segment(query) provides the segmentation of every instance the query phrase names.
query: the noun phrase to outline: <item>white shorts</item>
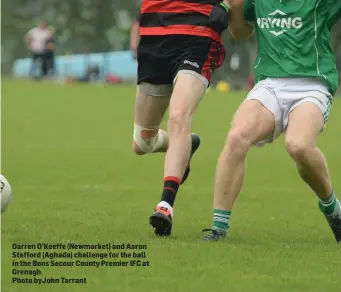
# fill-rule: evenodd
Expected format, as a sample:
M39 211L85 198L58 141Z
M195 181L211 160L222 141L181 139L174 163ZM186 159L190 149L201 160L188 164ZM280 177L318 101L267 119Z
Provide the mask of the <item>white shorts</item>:
M259 82L249 93L245 101L250 100L257 100L262 103L265 107L273 113L275 120L275 127L273 135L264 141L261 141L256 145L261 146L265 143L270 143L283 133L287 130L289 114L298 106L303 103L308 102L316 104L319 108L324 118L325 125L327 123L332 103L332 96L329 92L327 84L321 80L313 78L268 78Z

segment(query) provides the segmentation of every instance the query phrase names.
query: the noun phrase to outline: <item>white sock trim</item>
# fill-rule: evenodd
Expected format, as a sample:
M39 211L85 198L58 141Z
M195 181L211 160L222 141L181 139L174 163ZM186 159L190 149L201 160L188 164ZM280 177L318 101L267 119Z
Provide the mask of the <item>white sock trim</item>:
M174 214L173 208L170 204L165 201L160 201L162 202L159 202L157 206L166 208L170 210L171 214L172 218L173 216L173 212Z

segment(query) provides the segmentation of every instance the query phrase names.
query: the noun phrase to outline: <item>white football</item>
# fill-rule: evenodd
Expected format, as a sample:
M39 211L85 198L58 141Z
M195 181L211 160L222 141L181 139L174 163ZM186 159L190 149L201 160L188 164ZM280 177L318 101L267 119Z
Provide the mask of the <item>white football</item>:
M1 192L1 214L4 213L11 201L12 193L10 184L4 176L0 174Z

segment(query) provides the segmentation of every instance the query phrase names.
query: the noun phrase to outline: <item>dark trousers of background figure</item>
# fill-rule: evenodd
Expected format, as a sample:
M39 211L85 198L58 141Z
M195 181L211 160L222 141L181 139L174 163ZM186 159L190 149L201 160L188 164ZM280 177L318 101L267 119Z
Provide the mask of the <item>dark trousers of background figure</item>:
M32 58L32 63L29 75L34 78L43 78L48 76L49 75L53 75L55 74L54 53L50 52L45 52L43 53L33 53ZM36 76L36 72L38 68L38 76Z
M56 75L55 66L55 55L53 51L48 51L45 53L45 57L43 65L43 72L46 73L46 76L54 76Z

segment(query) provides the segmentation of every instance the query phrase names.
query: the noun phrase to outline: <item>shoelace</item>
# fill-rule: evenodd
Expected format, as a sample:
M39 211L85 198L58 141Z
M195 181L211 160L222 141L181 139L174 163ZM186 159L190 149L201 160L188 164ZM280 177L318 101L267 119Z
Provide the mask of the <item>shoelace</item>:
M218 231L213 229L203 229L202 232L212 232L213 235L219 235Z

